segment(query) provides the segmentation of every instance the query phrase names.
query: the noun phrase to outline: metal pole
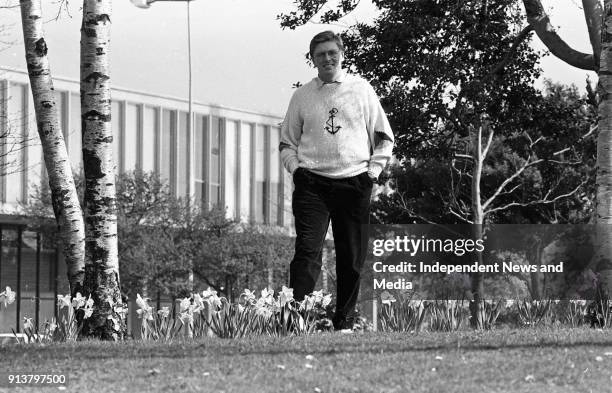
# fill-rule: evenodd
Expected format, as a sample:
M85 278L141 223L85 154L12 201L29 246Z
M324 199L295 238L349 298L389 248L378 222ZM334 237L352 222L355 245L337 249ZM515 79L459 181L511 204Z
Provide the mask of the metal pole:
M57 297L58 293L59 269L59 259L60 253L59 246L56 245L54 259L53 271L54 269L53 275L54 305L54 315L57 321L59 317L58 312L58 301Z
M41 239L40 232L36 232L36 269L35 276L36 274L35 295L35 325L37 331L39 324L40 300L40 273L41 243Z
M189 84L188 93L189 131L191 134L192 126L192 113L193 115L192 106L193 101L192 98L192 58L191 35L191 29L190 6L190 1L187 1L187 13L188 45L188 82Z
M192 68L191 45L191 29L190 6L190 1L186 1L187 11L187 24L188 46L188 122L188 139L192 144L193 136L193 118L192 101L193 103L192 94ZM192 260L189 275L189 284L191 292L193 292L194 284L193 262ZM192 339L193 336L193 322L190 322L187 326L187 336ZM194 151L190 147L189 152ZM187 184L191 184L190 179ZM191 162L188 157L188 162Z
M22 228L20 225L17 230L18 232L17 243L18 241L17 248L17 278L16 301L16 332L19 333L20 331L20 314L22 294L21 293L21 264L22 260L21 255L22 247Z

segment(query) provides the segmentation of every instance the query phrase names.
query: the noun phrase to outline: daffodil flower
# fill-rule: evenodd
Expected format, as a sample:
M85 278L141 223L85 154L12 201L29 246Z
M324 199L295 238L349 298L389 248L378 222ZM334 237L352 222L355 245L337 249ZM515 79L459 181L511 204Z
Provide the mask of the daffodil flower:
M180 314L179 313L179 318L183 324L192 323L193 321L193 314L189 312L184 312Z
M139 307L138 311L137 309L137 314L142 318L149 320L153 320L152 311L152 307L151 307L147 304L146 299L143 299L138 293L137 296L136 302Z
M241 294L241 298L242 296L244 297L246 302L251 302L255 301L256 297L255 293L251 291L248 289L244 289L243 293Z
M261 297L264 298L272 298L274 294L274 290L272 289L264 288L261 292Z
M222 306L222 302L221 298L216 295L216 291L212 291L212 292L209 296L205 297L205 301L214 309L215 309Z
M69 295L59 295L58 293L57 297L58 303L58 307L61 309L65 307L70 307L71 305L71 296Z
M217 292L213 290L209 287L208 289L203 291L202 293L202 297L205 299L210 298L208 297L216 296Z
M88 319L93 313L93 308L87 307L85 307L84 310L84 319Z
M306 295L305 294L304 300L298 303L299 307L299 310L306 310L306 311L310 310L314 307L316 298L312 296Z
M286 286L282 286L282 290L279 294L279 302L280 302L279 306L282 307L286 304L287 304L293 300L293 289L291 288L287 288Z
M7 285L4 292L0 293L0 301L3 302L5 307L15 301L16 296L15 292L11 290L12 289L8 286Z
M23 323L24 330L26 329L33 330L33 325L32 318L30 318L24 317L24 325Z
M191 304L191 299L189 298L182 298L180 302L180 312L182 312L188 309L190 309L189 308Z
M79 309L85 306L86 302L86 299L82 296L80 292L78 292L74 298L72 300L72 307L76 309Z
M387 291L385 291L381 293L381 303L386 305L391 306L391 303L395 302L397 300Z
M311 295L311 296L313 299L314 304L321 302L324 296L323 294L323 290L318 290L320 291L313 291Z
M325 308L330 304L332 299L331 294L326 294L328 295L323 296L323 298L321 301L321 305L324 309Z
M193 296L194 303L197 307L201 309L204 308L204 301L202 297L199 293L195 293Z
M91 295L89 295L84 307L87 308L92 308L94 304L94 300L92 298L91 300Z
M136 304L141 308L143 309L149 307L147 303L148 298L143 298L139 295L141 294L137 294Z
M162 309L158 310L157 313L159 315L163 318L167 318L168 317L170 312L168 307L162 307Z

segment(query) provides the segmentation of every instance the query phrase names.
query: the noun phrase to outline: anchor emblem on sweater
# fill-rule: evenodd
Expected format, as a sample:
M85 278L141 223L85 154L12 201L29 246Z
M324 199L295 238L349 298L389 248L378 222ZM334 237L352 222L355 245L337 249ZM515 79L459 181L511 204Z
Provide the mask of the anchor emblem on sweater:
M334 120L339 109L333 108L328 112L330 116L326 122L327 126L326 125L325 130L332 134L332 135L337 133L341 128L341 126L335 126L334 124Z

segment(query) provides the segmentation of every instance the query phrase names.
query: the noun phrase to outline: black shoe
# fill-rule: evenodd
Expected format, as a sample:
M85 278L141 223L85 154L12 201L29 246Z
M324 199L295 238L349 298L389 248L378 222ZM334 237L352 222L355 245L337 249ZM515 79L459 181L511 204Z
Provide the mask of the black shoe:
M353 328L354 322L354 318L349 316L346 316L342 317L334 317L332 321L334 328L334 330L338 331L339 330L352 330Z

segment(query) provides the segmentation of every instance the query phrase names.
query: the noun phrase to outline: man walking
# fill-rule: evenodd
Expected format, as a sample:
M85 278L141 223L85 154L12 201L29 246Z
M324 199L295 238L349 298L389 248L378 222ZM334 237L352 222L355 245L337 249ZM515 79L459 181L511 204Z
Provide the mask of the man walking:
M290 286L294 291L294 298L299 301L313 291L321 269L321 252L328 226L331 220L336 252L337 300L333 322L335 330L353 328L353 318L359 290L361 269L366 256L370 201L373 184L391 157L394 138L386 116L371 85L363 79L343 72L344 47L341 38L330 30L316 35L311 41L309 53L319 75L293 93L283 124L279 148L283 165L292 174L295 187L292 204L296 231L295 255L290 265Z

